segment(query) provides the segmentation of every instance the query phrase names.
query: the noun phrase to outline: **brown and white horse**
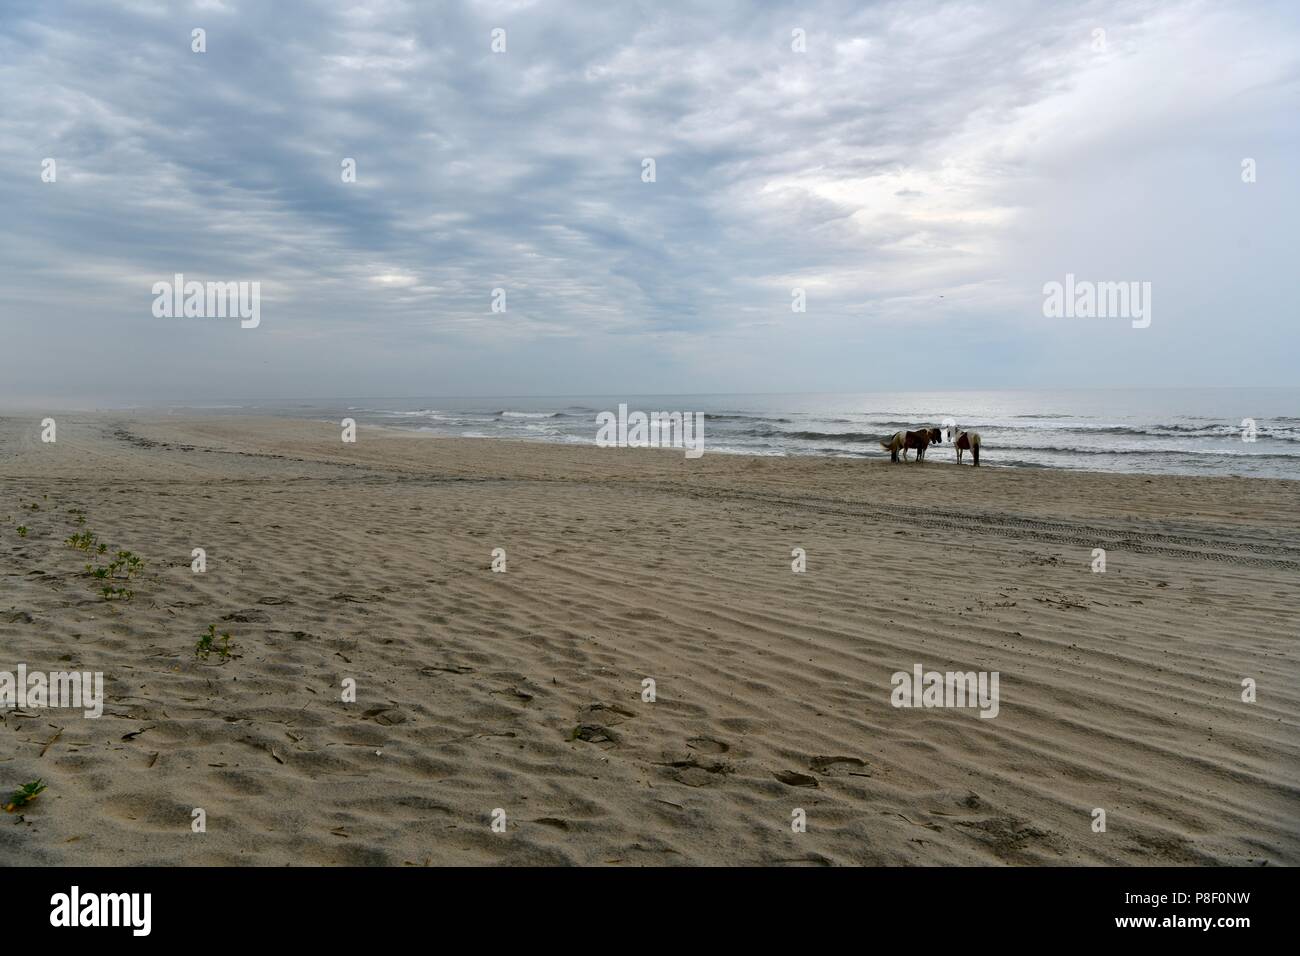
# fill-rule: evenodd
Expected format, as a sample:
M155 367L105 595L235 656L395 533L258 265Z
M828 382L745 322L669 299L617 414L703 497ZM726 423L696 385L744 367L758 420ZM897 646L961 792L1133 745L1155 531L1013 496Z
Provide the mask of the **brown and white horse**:
M970 431L957 432L953 442L957 450L957 460L960 464L963 451L970 450L973 457L973 466L979 467L979 462L981 441L979 433Z
M882 448L890 452L892 461L897 463L900 450L903 455L903 460L907 461L907 451L914 448L917 453L916 461L923 461L928 444L942 443L942 431L938 427L916 431L900 431L879 442Z

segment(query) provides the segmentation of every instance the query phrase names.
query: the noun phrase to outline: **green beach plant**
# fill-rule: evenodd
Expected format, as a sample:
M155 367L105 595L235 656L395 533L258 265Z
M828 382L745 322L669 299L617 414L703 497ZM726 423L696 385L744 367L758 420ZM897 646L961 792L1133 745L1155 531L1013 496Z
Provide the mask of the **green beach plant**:
M40 778L21 786L13 792L8 801L3 808L6 812L13 813L27 805L48 788Z
M215 652L223 661L229 659L231 655L230 646L231 636L227 631L218 635L214 624L209 624L208 633L202 636L197 642L195 648L196 657L206 661Z
M95 535L89 531L81 533L74 533L64 542L71 547L88 552L95 543Z

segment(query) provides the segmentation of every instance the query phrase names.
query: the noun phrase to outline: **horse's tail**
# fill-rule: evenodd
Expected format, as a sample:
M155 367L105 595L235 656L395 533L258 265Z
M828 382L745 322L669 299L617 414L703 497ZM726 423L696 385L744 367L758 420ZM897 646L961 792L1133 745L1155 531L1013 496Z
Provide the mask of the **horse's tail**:
M879 443L882 448L888 451L896 451L896 443L900 433L897 432L879 440Z

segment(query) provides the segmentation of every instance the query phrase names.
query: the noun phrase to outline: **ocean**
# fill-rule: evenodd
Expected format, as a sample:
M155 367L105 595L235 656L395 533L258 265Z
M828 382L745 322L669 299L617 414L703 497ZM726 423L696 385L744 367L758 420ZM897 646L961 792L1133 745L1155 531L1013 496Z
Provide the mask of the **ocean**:
M1186 475L1229 475L1300 479L1300 388L1226 388L1218 389L1045 390L896 392L813 394L730 394L451 398L378 398L241 405L240 410L339 420L349 416L360 422L414 430L431 435L596 444L596 414L627 404L629 411L704 412L704 453L884 458L878 439L901 429L936 427L949 420L982 434L981 466ZM928 451L927 460L955 460L955 452L947 442Z

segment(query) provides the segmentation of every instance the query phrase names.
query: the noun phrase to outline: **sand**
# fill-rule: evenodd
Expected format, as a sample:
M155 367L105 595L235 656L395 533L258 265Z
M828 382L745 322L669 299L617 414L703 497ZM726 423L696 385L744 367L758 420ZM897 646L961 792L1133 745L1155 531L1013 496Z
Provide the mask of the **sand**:
M30 707L0 712L0 791L40 778L49 788L20 812L0 815L0 862L15 864L910 864L1295 864L1300 862L1300 693L1296 638L1300 607L1300 482L1130 476L958 467L944 445L921 467L879 460L777 459L433 438L363 427L350 445L335 425L268 419L65 414L53 445L40 442L40 414L0 418L0 669L103 671L104 716ZM891 674L923 669L999 673L999 709L892 707ZM103 601L65 538L82 530L146 560L129 600ZM194 646L210 625L231 634L234 657L198 659ZM807 572L792 572L792 548L806 549ZM1092 572L1093 548L1107 549L1106 573ZM192 548L206 549L206 572L191 571ZM492 572L493 548L506 549L506 573ZM1244 678L1257 682L1257 700L1242 702ZM356 702L341 700L347 679L356 681Z

